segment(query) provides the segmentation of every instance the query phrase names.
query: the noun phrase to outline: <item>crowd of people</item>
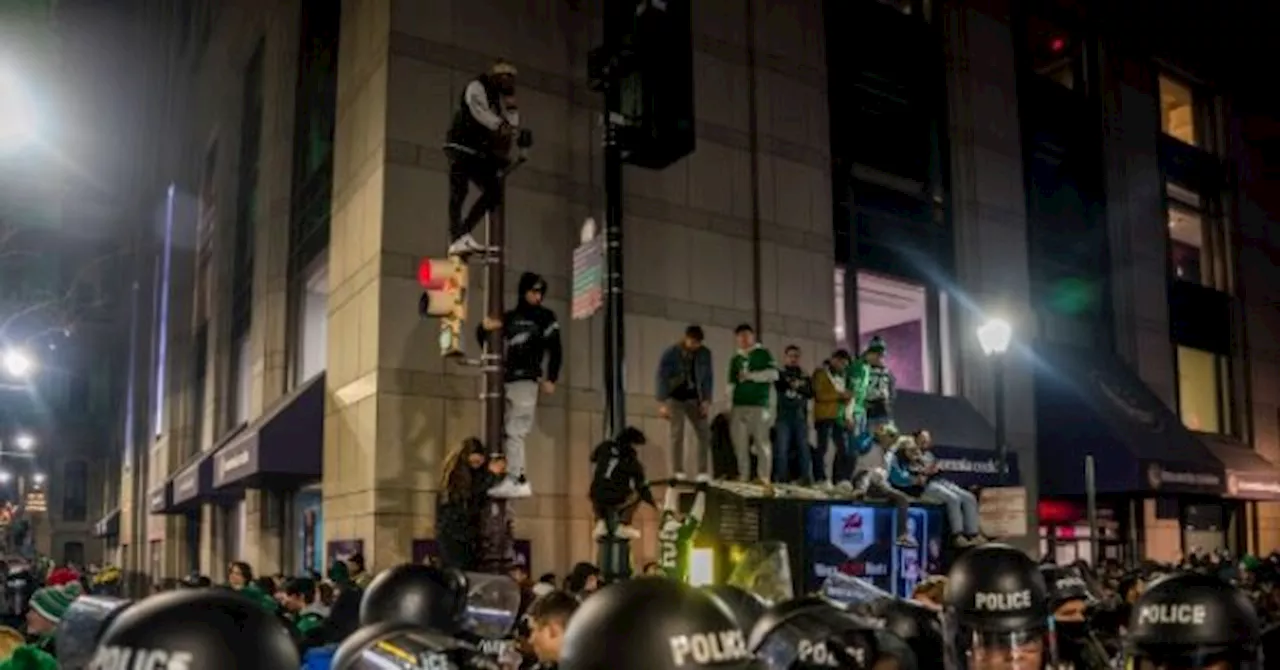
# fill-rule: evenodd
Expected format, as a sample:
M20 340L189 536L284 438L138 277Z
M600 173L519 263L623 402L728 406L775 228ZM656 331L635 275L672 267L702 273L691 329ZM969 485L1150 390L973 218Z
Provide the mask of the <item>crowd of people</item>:
M0 629L0 670L53 670L61 668L308 669L429 668L436 670L756 670L830 668L861 670L1076 670L1184 668L1188 670L1261 670L1280 638L1274 594L1280 571L1280 554L1231 560L1223 554L1194 554L1178 565L1147 564L1128 570L1111 561L1101 565L1037 563L1014 547L991 543L962 552L946 575L923 581L911 599L898 599L854 578L813 595L767 595L743 581L697 588L657 572L605 585L592 565L578 565L563 581L550 574L534 580L522 568L498 578L460 572L434 564L404 564L371 576L358 557L331 565L325 577L255 578L246 563L230 563L220 587L200 575L134 603L122 601L97 631L71 631L62 624L84 593L84 575L52 569L24 606L23 630ZM94 639L89 659L59 655L66 646L63 633Z

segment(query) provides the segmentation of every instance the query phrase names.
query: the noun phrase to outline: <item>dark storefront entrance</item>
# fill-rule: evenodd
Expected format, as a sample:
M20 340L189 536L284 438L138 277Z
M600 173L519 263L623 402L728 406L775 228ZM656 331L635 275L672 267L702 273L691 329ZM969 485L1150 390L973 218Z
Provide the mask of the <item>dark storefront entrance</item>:
M322 469L324 430L325 374L321 373L284 398L228 445L215 454L212 470L212 487L220 493L242 496L247 489L263 491L263 502L259 510L259 528L281 534L279 564L289 573L303 568L304 556L297 556L297 544L292 539L296 533L316 528L322 522L318 519L297 519L295 498L300 489L320 480Z
M1100 538L1116 548L1108 552L1123 560L1144 557L1167 559L1217 537L1213 544L1228 544L1230 520L1222 506L1227 474L1222 463L1124 363L1106 354L1054 346L1036 346L1036 384L1037 436L1042 496L1048 500L1080 505L1086 496L1085 456L1093 456L1099 511L1108 510L1107 535ZM1060 523L1042 524L1041 535L1051 547L1061 539L1078 541L1079 519L1063 517Z

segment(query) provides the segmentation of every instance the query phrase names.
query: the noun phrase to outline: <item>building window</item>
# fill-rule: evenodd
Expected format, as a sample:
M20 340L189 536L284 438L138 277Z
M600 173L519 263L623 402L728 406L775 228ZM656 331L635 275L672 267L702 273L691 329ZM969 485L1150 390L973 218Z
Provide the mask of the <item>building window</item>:
M1191 282L1224 291L1229 291L1229 275L1222 251L1227 248L1224 229L1217 224L1218 218L1211 215L1208 202L1193 190L1169 182L1167 186L1167 215L1170 240L1170 268L1177 280Z
M933 339L940 333L933 332L944 319L936 318L945 308L946 300L931 301L929 291L924 285L883 275L866 272L857 272L857 295L858 351L864 349L874 336L884 339L887 349L886 361L896 378L898 390L934 393L942 390L937 372L943 362L935 354L942 346Z
M326 255L322 254L317 263L302 275L298 291L296 322L295 363L296 367L295 384L300 384L325 370L327 362L328 288L328 265Z
M1194 431L1219 434L1230 434L1230 386L1229 363L1226 356L1194 348L1177 345L1177 357L1179 392L1179 410L1182 421L1186 427Z
M88 496L88 471L87 464L83 461L71 461L64 464L62 486L63 490L62 521L79 522L87 520Z
M251 391L252 373L252 361L248 335L246 334L232 344L232 374L230 394L230 427L234 428L247 422L249 417L249 404Z
M295 292L291 297L297 306L303 297L296 292L300 276L328 246L333 184L333 152L336 122L337 66L341 10L341 3L334 0L315 0L305 4L303 12L296 102L288 270Z
M233 273L231 284L231 309L232 339L238 338L247 332L252 318L253 277L255 252L254 233L258 200L264 100L263 83L264 43L260 41L246 67L242 92L242 118L239 152L239 170L234 237Z
M1197 127L1195 94L1193 88L1166 75L1159 75L1159 91L1161 110L1161 128L1163 133L1189 145L1199 146L1202 136Z
M208 349L208 328L207 323L201 323L194 340L191 412L192 438L189 448L185 449L183 454L184 460L202 449L205 443L205 407L207 372Z
M63 543L63 563L72 566L83 569L85 565L85 552L84 543L72 541Z

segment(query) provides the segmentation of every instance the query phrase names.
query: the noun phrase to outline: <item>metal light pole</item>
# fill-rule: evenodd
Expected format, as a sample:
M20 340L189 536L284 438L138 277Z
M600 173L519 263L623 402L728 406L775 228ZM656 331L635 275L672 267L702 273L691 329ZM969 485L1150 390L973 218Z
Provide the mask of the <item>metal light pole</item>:
M606 295L605 344L606 437L611 438L619 434L626 426L626 406L623 275L623 154L620 136L622 129L616 116L620 114L621 92L618 79L612 78L606 88L605 135L604 159L606 208L605 215L605 291Z
M519 131L517 158L501 172L498 189L502 189L498 204L487 217L487 250L483 257L485 266L486 316L492 319L501 319L505 311L505 186L507 177L526 162L526 149L532 145L532 134L528 129ZM485 331L485 341L481 355L483 382L481 394L485 445L491 455L500 456L504 455L505 419L505 350L502 328ZM490 498L481 522L483 542L479 558L480 570L501 575L507 571L514 540L512 523L506 499Z
M1001 477L1007 479L1009 473L1005 410L1005 379L1004 356L1012 340L1012 326L1002 319L993 318L982 324L977 330L977 336L982 350L992 362L995 437L996 441L997 457L1001 467Z

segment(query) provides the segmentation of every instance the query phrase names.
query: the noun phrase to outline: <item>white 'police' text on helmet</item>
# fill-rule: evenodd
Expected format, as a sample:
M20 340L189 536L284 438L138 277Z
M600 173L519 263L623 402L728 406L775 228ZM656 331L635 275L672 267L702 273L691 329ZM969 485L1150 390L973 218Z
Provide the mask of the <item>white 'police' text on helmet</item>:
M1126 637L1126 652L1136 669L1163 664L1184 668L1200 668L1224 661L1237 670L1251 670L1262 667L1261 650L1262 628L1257 612L1243 592L1215 576L1196 573L1183 573L1165 577L1149 586L1133 606Z

